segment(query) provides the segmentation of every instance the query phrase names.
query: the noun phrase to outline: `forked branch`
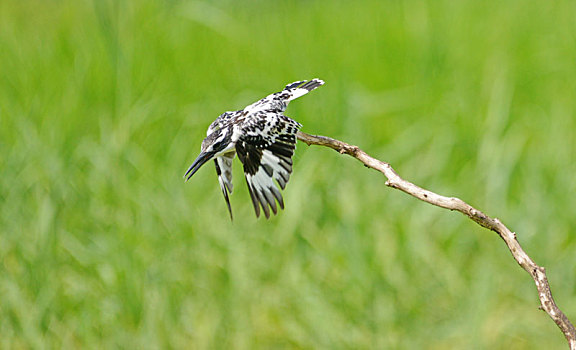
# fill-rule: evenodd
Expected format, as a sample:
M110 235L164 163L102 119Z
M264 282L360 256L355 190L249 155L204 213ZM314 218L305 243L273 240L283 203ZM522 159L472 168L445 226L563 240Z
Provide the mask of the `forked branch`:
M308 145L316 145L329 147L337 151L341 154L347 154L359 160L366 166L381 172L387 177L386 185L402 191L427 203L447 209L459 211L483 227L495 232L504 240L517 263L527 272L529 273L535 282L541 304L541 309L545 311L561 330L567 340L571 350L576 350L576 331L573 325L567 317L557 306L552 296L544 267L538 266L526 253L522 248L516 238L516 234L509 229L496 218L492 218L458 198L454 197L445 197L419 187L401 178L389 164L371 157L357 146L351 145L338 140L322 136L311 135L298 131L297 138Z

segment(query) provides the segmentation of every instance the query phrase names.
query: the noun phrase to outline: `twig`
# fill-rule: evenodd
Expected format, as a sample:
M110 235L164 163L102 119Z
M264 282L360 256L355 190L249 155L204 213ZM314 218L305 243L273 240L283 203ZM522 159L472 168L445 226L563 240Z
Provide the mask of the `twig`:
M329 147L337 151L341 154L347 154L359 160L366 166L381 172L387 177L386 185L404 192L423 201L446 209L459 211L483 227L496 232L504 240L517 263L527 272L531 275L536 285L541 305L541 309L545 311L561 330L567 340L571 350L576 350L576 331L573 325L567 317L557 306L552 296L544 267L537 266L522 248L516 238L516 234L509 229L496 218L492 218L458 198L454 197L445 197L419 187L401 178L389 164L371 157L357 146L351 145L338 140L322 136L311 135L298 131L297 138L308 145L316 145Z

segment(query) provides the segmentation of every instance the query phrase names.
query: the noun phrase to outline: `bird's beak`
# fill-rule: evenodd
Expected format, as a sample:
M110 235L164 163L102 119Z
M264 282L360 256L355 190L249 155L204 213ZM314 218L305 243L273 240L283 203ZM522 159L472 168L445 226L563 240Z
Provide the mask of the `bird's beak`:
M214 153L212 152L201 152L200 154L195 160L189 168L184 176L185 180L188 181L196 172L199 168L213 157Z

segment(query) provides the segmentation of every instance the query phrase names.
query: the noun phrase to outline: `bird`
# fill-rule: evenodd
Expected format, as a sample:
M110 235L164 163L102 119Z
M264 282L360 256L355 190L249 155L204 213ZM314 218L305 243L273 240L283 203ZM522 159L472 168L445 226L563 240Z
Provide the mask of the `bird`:
M269 220L271 211L276 215L279 207L284 210L284 201L281 193L273 180L284 190L292 172L293 163L292 158L296 145L296 134L303 125L284 115L289 102L323 85L325 81L318 79L296 81L289 84L282 90L267 96L241 110L225 112L210 124L201 146L201 151L183 176L187 182L202 166L213 159L221 189L232 221L233 217L229 196L233 192L232 175L232 163L236 153L243 166L245 178L256 216L260 217L260 206Z

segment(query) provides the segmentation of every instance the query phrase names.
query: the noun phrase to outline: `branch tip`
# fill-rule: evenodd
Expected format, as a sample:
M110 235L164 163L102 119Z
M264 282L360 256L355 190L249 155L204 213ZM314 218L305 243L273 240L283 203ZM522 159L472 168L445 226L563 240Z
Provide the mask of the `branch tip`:
M516 238L516 233L508 229L499 219L490 217L456 197L445 197L417 186L412 183L401 178L389 164L371 157L358 147L328 137L311 135L298 131L297 138L308 145L317 145L331 148L342 154L347 154L362 162L365 166L379 171L385 175L387 179L385 185L392 188L398 189L416 198L433 205L462 213L481 226L495 232L503 239L512 255L518 264L531 275L536 285L541 305L539 309L545 311L561 330L565 337L571 350L576 350L576 330L568 318L558 307L553 299L544 267L537 266L522 248Z

